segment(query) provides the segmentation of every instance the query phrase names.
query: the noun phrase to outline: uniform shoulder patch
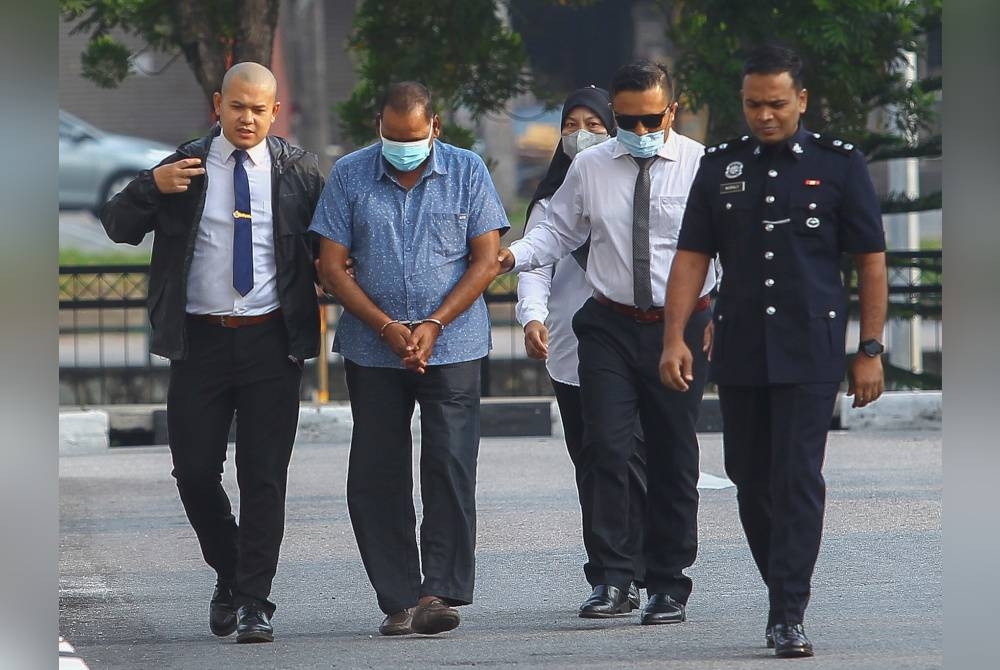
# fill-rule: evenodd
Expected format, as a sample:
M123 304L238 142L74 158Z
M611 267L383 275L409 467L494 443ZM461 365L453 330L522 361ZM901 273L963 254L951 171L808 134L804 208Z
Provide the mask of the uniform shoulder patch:
M854 144L835 137L835 136L819 133L812 133L813 140L818 145L825 148L839 152L843 154L850 155L855 148Z
M744 136L726 140L718 144L706 147L705 152L705 156L713 156L729 152L746 145L750 140L750 135L742 135Z

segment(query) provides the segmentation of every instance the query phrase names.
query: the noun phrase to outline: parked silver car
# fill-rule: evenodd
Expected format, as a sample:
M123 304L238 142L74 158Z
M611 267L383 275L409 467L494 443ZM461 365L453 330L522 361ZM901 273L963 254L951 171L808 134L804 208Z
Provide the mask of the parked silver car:
M174 148L157 141L105 132L60 109L59 116L59 204L61 209L86 209L97 212L106 201L125 187L139 171L151 167L173 152Z

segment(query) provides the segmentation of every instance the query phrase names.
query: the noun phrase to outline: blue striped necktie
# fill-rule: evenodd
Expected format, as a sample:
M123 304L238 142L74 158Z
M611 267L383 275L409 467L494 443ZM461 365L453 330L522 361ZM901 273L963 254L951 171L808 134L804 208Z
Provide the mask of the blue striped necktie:
M249 155L243 150L237 150L232 153L235 160L234 179L235 209L233 213L234 219L233 252L233 286L241 296L246 296L253 287L252 229L251 224L251 207L249 181L243 163Z

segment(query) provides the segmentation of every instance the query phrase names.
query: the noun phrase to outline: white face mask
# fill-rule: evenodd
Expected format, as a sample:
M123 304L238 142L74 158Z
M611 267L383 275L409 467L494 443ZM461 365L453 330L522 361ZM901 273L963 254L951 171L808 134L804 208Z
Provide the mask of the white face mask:
M609 137L608 133L592 133L586 130L581 129L562 137L562 144L564 152L572 159L581 151L606 141Z

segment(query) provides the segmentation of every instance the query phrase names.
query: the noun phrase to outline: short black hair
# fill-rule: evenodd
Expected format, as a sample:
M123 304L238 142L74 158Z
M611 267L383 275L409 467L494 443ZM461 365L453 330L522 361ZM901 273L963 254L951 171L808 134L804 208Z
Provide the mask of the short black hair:
M657 87L662 88L667 94L669 99L673 97L673 86L671 77L665 65L647 60L641 60L621 66L614 74L611 83L611 93L612 97L623 91L645 91Z
M787 72L790 76L796 90L801 90L803 86L803 62L799 55L793 50L777 44L769 44L761 47L752 52L744 62L742 73L743 77L750 74L759 74L772 75Z
M416 81L403 81L389 85L379 102L378 109L380 115L387 107L404 114L411 112L418 108L422 108L427 118L432 118L434 112L430 93L426 86Z

